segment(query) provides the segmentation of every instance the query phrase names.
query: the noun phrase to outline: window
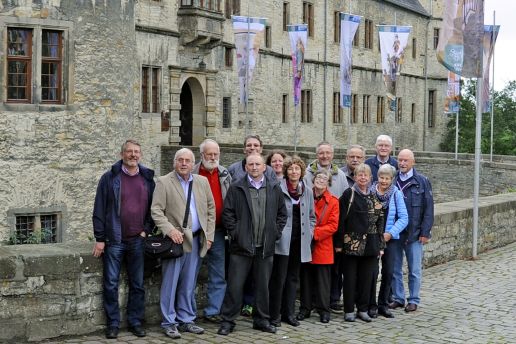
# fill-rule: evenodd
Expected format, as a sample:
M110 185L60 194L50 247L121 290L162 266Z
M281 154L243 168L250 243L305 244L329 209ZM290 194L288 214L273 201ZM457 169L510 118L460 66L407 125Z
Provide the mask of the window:
M334 42L339 43L341 38L341 32L340 34L341 29L340 12L336 11L338 12L334 12Z
M343 110L341 106L340 105L340 92L334 92L333 95L333 123L342 123L343 117Z
M283 31L287 31L287 27L290 23L290 6L288 2L284 2L283 5Z
M429 90L428 93L428 127L431 128L435 126L435 90Z
M206 9L216 11L220 11L220 0L181 0L181 6L184 7L194 7Z
M384 97L380 96L378 97L377 98L377 123L384 123L385 121L385 114Z
M240 15L240 0L225 0L225 14L226 18L230 19L232 15Z
M282 97L282 123L287 123L288 119L288 94L283 94Z
M230 47L226 47L224 48L224 52L225 66L228 67L232 67L233 65L233 49Z
M271 48L271 44L272 37L271 30L271 26L266 26L265 29L265 47L267 48Z
M229 97L224 97L223 100L223 107L222 126L224 128L230 128L231 126L231 98Z
M415 111L416 113L416 105L417 104L413 103L411 105L411 123L415 123L416 120L415 119L416 115Z
M301 93L301 123L311 123L312 121L312 95L311 90L302 90Z
M314 15L313 4L308 2L303 2L303 23L307 24L308 26L308 36L310 37L314 37Z
M160 112L160 81L161 69L160 67L146 66L142 66L141 85L141 111L144 113L155 113Z
M42 29L38 27L31 28L7 27L7 65L6 82L6 101L14 103L43 103L62 104L64 99L63 74L63 31Z
M417 55L417 42L416 38L413 38L412 41L412 58L415 59L416 59Z
M370 49L372 49L373 45L373 21L368 19L365 19L364 26L365 26L364 33L364 47Z
M61 242L61 213L41 213L37 214L21 214L15 215L15 224L14 229L9 240L11 244L45 244Z
M358 96L355 94L352 95L351 114L351 123L357 123L358 119Z
M397 101L396 114L396 123L402 123L402 98L400 97L398 97L396 101Z
M363 95L363 123L369 123L370 119L369 118L369 103L370 95Z
M438 28L434 28L433 32L433 46L434 50L436 50L438 46L439 41L440 29Z
M353 46L358 47L359 45L359 31L357 28L355 35L353 39Z

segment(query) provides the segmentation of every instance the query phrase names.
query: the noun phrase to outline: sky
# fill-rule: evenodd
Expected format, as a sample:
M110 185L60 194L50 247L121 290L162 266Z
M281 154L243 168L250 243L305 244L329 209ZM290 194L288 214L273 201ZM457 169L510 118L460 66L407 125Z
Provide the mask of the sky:
M494 57L495 69L494 73L495 77L495 90L502 90L509 80L516 80L516 65L514 61L516 58L516 1L512 0L485 0L484 15L484 23L487 25L493 25L493 11L495 11L495 17L496 25L501 25L500 30L495 47Z

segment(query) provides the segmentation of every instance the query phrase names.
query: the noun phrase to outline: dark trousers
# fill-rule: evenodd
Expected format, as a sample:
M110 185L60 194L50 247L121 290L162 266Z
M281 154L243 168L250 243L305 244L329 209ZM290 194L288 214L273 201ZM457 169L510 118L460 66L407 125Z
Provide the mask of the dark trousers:
M382 276L380 288L378 296L378 306L383 307L387 307L389 302L389 298L391 293L391 288L393 275L394 263L394 256L393 252L395 243L391 240L386 243L386 247L384 251L384 254L381 259L382 263Z
M346 313L350 313L354 312L354 306L356 302L358 312L367 312L369 304L371 289L371 284L374 272L378 264L376 256L368 256L364 257L360 256L355 256L343 255L343 261L344 281L343 285L344 301L344 310Z
M282 316L284 318L294 316L295 310L295 303L297 288L299 281L299 274L301 263L301 244L300 240L291 242L289 256L281 255L275 255L274 259L269 291L270 291L270 319L278 322Z
M340 302L343 285L343 271L342 256L342 252L334 252L334 263L331 269L331 282L330 301L330 305L336 304Z
M235 320L239 313L242 306L242 300L245 281L248 275L252 274L255 284L255 299L253 317L255 323L262 326L269 323L269 284L273 263L273 256L263 258L262 248L256 248L255 256L244 256L232 254L230 256L229 270L228 275L226 292L221 310L221 316L223 321L235 325Z
M377 310L378 306L376 299L377 291L377 284L379 273L379 265L377 261L372 277L370 297L368 309L371 310ZM382 276L383 274L383 269L382 271ZM378 257L377 260L379 260Z
M300 311L310 311L314 308L321 314L330 312L329 304L330 298L330 294L331 264L319 264L303 263L301 266L300 279L301 283L300 294L301 303L300 306Z

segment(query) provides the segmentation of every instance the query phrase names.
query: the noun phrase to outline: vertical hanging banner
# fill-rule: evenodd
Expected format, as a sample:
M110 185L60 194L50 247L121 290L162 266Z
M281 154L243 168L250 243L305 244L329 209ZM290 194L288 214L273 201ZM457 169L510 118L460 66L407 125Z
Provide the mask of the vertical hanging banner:
M381 54L382 72L385 85L387 89L387 96L390 101L390 109L394 111L396 107L396 84L397 78L400 74L404 56L404 49L406 48L411 29L412 28L408 26L378 25L379 32L380 46Z
M499 25L494 26L492 25L484 25L483 48L483 77L484 79L482 85L483 87L481 95L481 100L482 112L490 112L491 103L490 98L490 66L495 44L500 27Z
M300 24L296 25L288 25L287 28L289 35L291 47L293 78L293 88L294 106L298 105L300 100L303 76L304 72L304 60L307 42L308 27L307 24Z
M448 78L447 89L444 108L444 113L458 113L460 108L460 76L448 70Z
M361 20L360 16L343 13L340 13L340 58L340 101L341 107L351 108L351 100L352 68L352 43Z
M249 85L252 81L253 73L258 55L261 42L263 39L263 33L265 29L266 19L241 16L232 16L233 29L234 31L237 63L240 91L240 104L246 104L249 96Z
M466 78L477 78L482 76L482 43L484 27L484 0L455 0L453 1L444 1L443 24L437 50L437 60L449 70Z

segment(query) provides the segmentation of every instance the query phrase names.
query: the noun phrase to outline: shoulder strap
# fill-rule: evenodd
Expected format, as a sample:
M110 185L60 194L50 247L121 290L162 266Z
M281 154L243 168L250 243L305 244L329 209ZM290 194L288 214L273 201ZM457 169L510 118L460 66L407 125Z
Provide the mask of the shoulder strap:
M348 216L350 209L351 206L353 202L354 198L354 190L355 189L351 188L352 192L351 199L350 197L350 202L349 202L346 214L346 216Z
M189 210L190 205L192 190L193 178L192 181L189 182L188 191L187 201L186 205L184 218L183 223L183 228L186 228L188 221L189 214L190 208Z
M322 220L323 219L328 206L328 204L326 201L322 211L316 224L316 226L319 226L321 224Z

